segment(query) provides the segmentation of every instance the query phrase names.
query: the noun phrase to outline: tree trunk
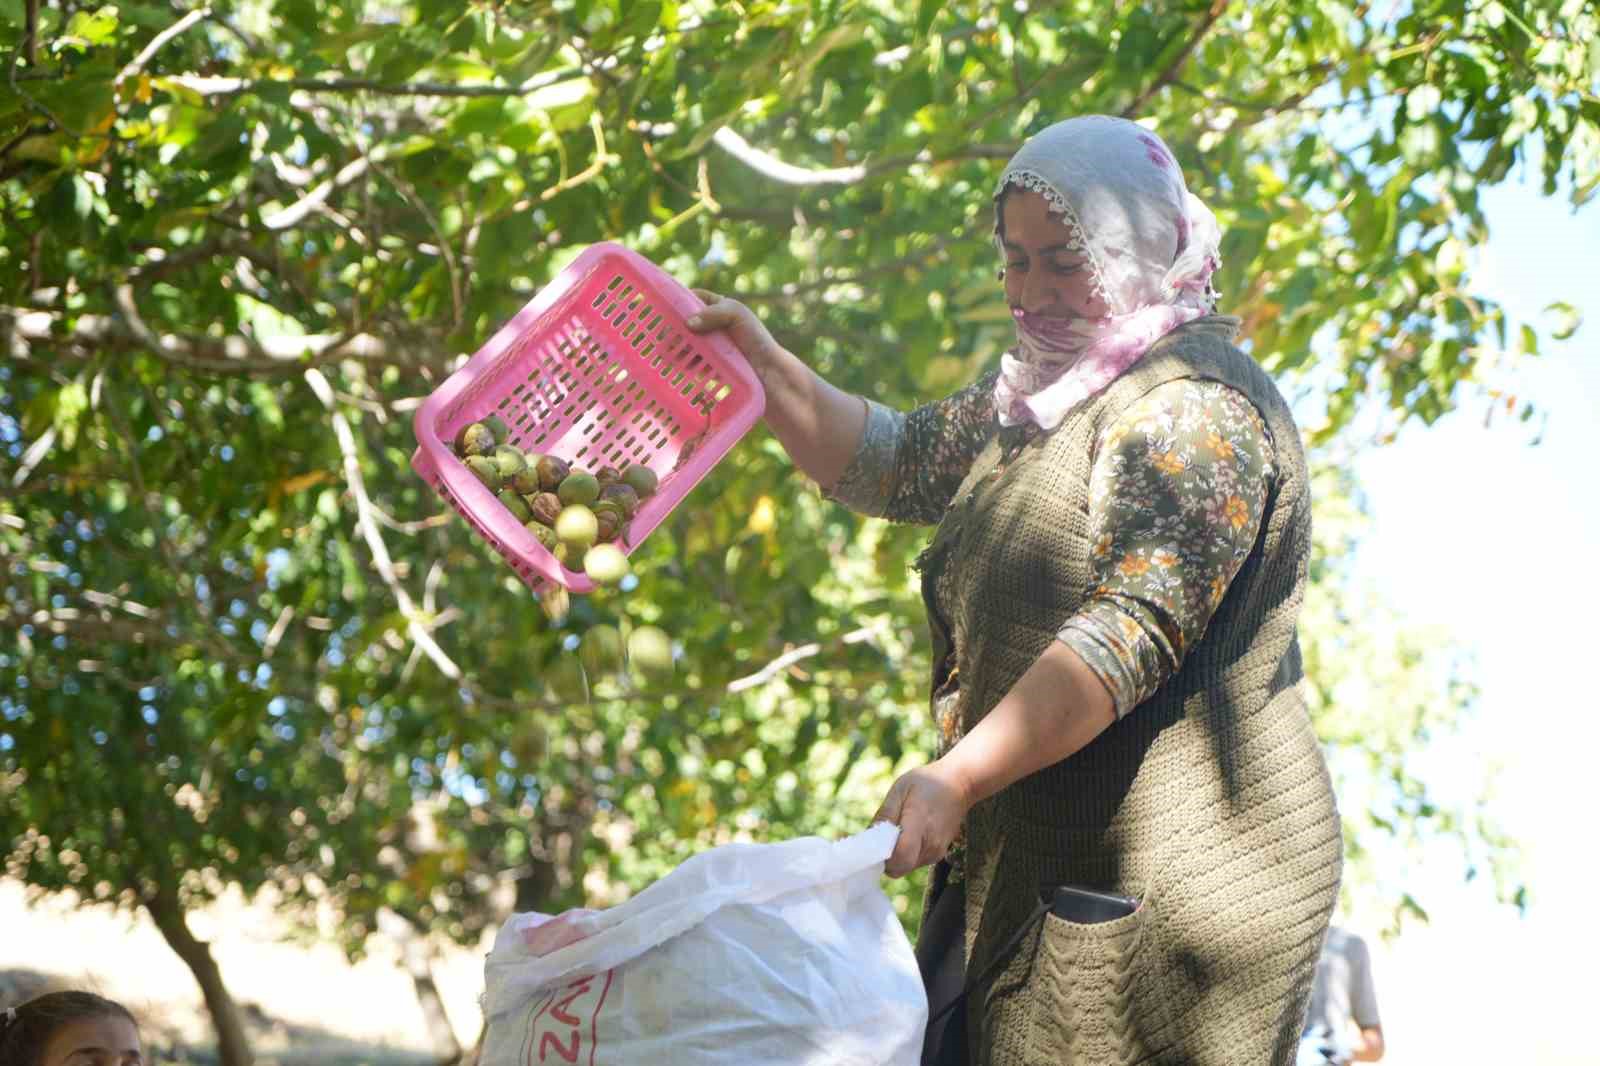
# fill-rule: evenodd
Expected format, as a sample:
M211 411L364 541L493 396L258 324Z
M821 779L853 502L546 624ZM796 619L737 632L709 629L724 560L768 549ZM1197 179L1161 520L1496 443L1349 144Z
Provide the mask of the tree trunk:
M426 934L422 924L401 911L385 909L378 913L378 928L400 949L407 972L411 977L436 1059L441 1066L454 1066L463 1062L464 1050L449 1019L432 973L432 964L437 955L436 946Z
M447 1015L431 969L431 961L421 950L411 951L409 944L406 953L407 965L426 1024L437 1061L446 1065L462 1062L463 1050Z
M219 969L206 943L197 939L187 927L182 908L173 889L164 885L158 887L153 895L146 894L142 902L167 943L190 969L199 985L217 1037L219 1059L222 1066L254 1066L254 1056L244 1031L241 1014L224 983Z

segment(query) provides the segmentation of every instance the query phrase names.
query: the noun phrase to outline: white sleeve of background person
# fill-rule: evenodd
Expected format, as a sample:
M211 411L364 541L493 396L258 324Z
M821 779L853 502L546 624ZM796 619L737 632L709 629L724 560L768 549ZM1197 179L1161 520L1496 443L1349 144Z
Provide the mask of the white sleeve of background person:
M773 845L733 844L699 854L619 907L556 918L581 939L534 933L544 916L516 915L503 926L486 964L484 1066L535 1066L580 1063L590 1066L749 1066L917 1066L926 1022L926 998L910 943L881 885L882 867L898 835L897 827L881 824L840 842L806 838Z
M1365 941L1353 936L1349 946L1349 958L1351 989L1351 1011L1353 1019L1361 1029L1380 1027L1380 1018L1370 955Z

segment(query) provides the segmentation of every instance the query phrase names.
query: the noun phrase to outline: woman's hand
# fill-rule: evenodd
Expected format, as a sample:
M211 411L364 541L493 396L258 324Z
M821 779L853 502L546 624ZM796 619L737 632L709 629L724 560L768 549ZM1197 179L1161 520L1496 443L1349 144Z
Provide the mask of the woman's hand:
M894 850L885 865L885 873L893 877L900 877L943 858L958 834L972 802L969 790L946 759L909 771L896 779L872 822L887 821L900 826L901 832Z
M762 382L764 388L771 388L768 376L787 353L778 343L752 310L737 300L719 295L709 290L696 288L691 291L708 305L705 309L686 319L691 332L703 333L725 330L730 340L740 351Z

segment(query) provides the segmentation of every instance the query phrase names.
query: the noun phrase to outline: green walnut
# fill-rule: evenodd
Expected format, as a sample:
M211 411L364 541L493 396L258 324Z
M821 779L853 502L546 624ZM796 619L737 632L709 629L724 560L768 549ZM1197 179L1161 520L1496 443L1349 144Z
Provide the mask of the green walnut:
M554 526L555 531L563 545L573 550L574 555L579 555L594 544L598 536L598 523L593 511L580 503L565 507L559 514Z
M466 457L463 461L465 466L492 492L499 492L501 485L501 481L496 467L492 460L484 456L475 455Z
M619 482L607 486L601 490L600 500L613 502L622 508L625 518L632 518L637 511L640 503L640 494L630 485L625 482Z
M657 679L672 675L673 670L673 656L671 640L663 630L653 626L641 626L634 629L629 636L627 644L630 663L644 678Z
M553 553L561 542L551 527L542 523L535 519L531 519L523 524L545 548Z
M570 465L565 461L553 456L545 456L540 458L537 467L541 490L549 492L556 492L570 472Z
M586 552L583 559L584 573L598 585L614 585L620 582L630 571L628 559L621 549L613 544L605 543L598 543Z
M582 471L573 471L562 481L557 493L564 504L580 504L587 506L594 504L601 494L600 485L594 476Z
M589 698L589 685L585 670L578 658L566 654L555 659L544 672L544 680L557 698L569 702L578 702L587 703Z
M579 647L579 657L586 672L592 680L619 671L622 667L624 659L624 644L621 634L614 626L601 624L590 628L582 636Z
M633 489L641 499L648 497L655 493L658 487L658 478L655 472L648 467L640 464L630 464L623 472L622 481Z
M473 422L462 428L458 434L455 443L457 454L462 457L488 455L496 446L496 438L492 430L482 422Z
M511 432L509 427L498 414L492 414L483 419L482 423L493 433L496 441L505 444L509 444L511 440Z
M530 520L532 516L529 508L522 497L509 488L503 488L497 494L497 498L517 520L520 523L525 523Z
M494 462L503 481L507 481L526 468L522 452L514 446L508 445L499 445L494 448L489 457Z
M520 495L532 495L541 491L541 485L536 469L525 461L523 467L508 479L507 485Z

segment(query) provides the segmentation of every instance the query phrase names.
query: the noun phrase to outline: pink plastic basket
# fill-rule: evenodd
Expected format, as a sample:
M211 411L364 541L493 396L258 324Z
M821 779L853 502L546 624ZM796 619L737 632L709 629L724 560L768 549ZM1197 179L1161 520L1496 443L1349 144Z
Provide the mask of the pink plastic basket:
M722 336L690 334L683 321L705 305L690 291L644 258L616 244L600 242L581 254L421 404L413 421L418 444L411 466L537 591L548 580L580 594L594 589L587 575L564 568L455 456L451 443L462 426L497 413L511 430L511 442L526 450L559 457L592 471L606 465L647 464L659 477L658 492L644 501L617 544L629 555L749 429L765 409L763 388L736 348Z

